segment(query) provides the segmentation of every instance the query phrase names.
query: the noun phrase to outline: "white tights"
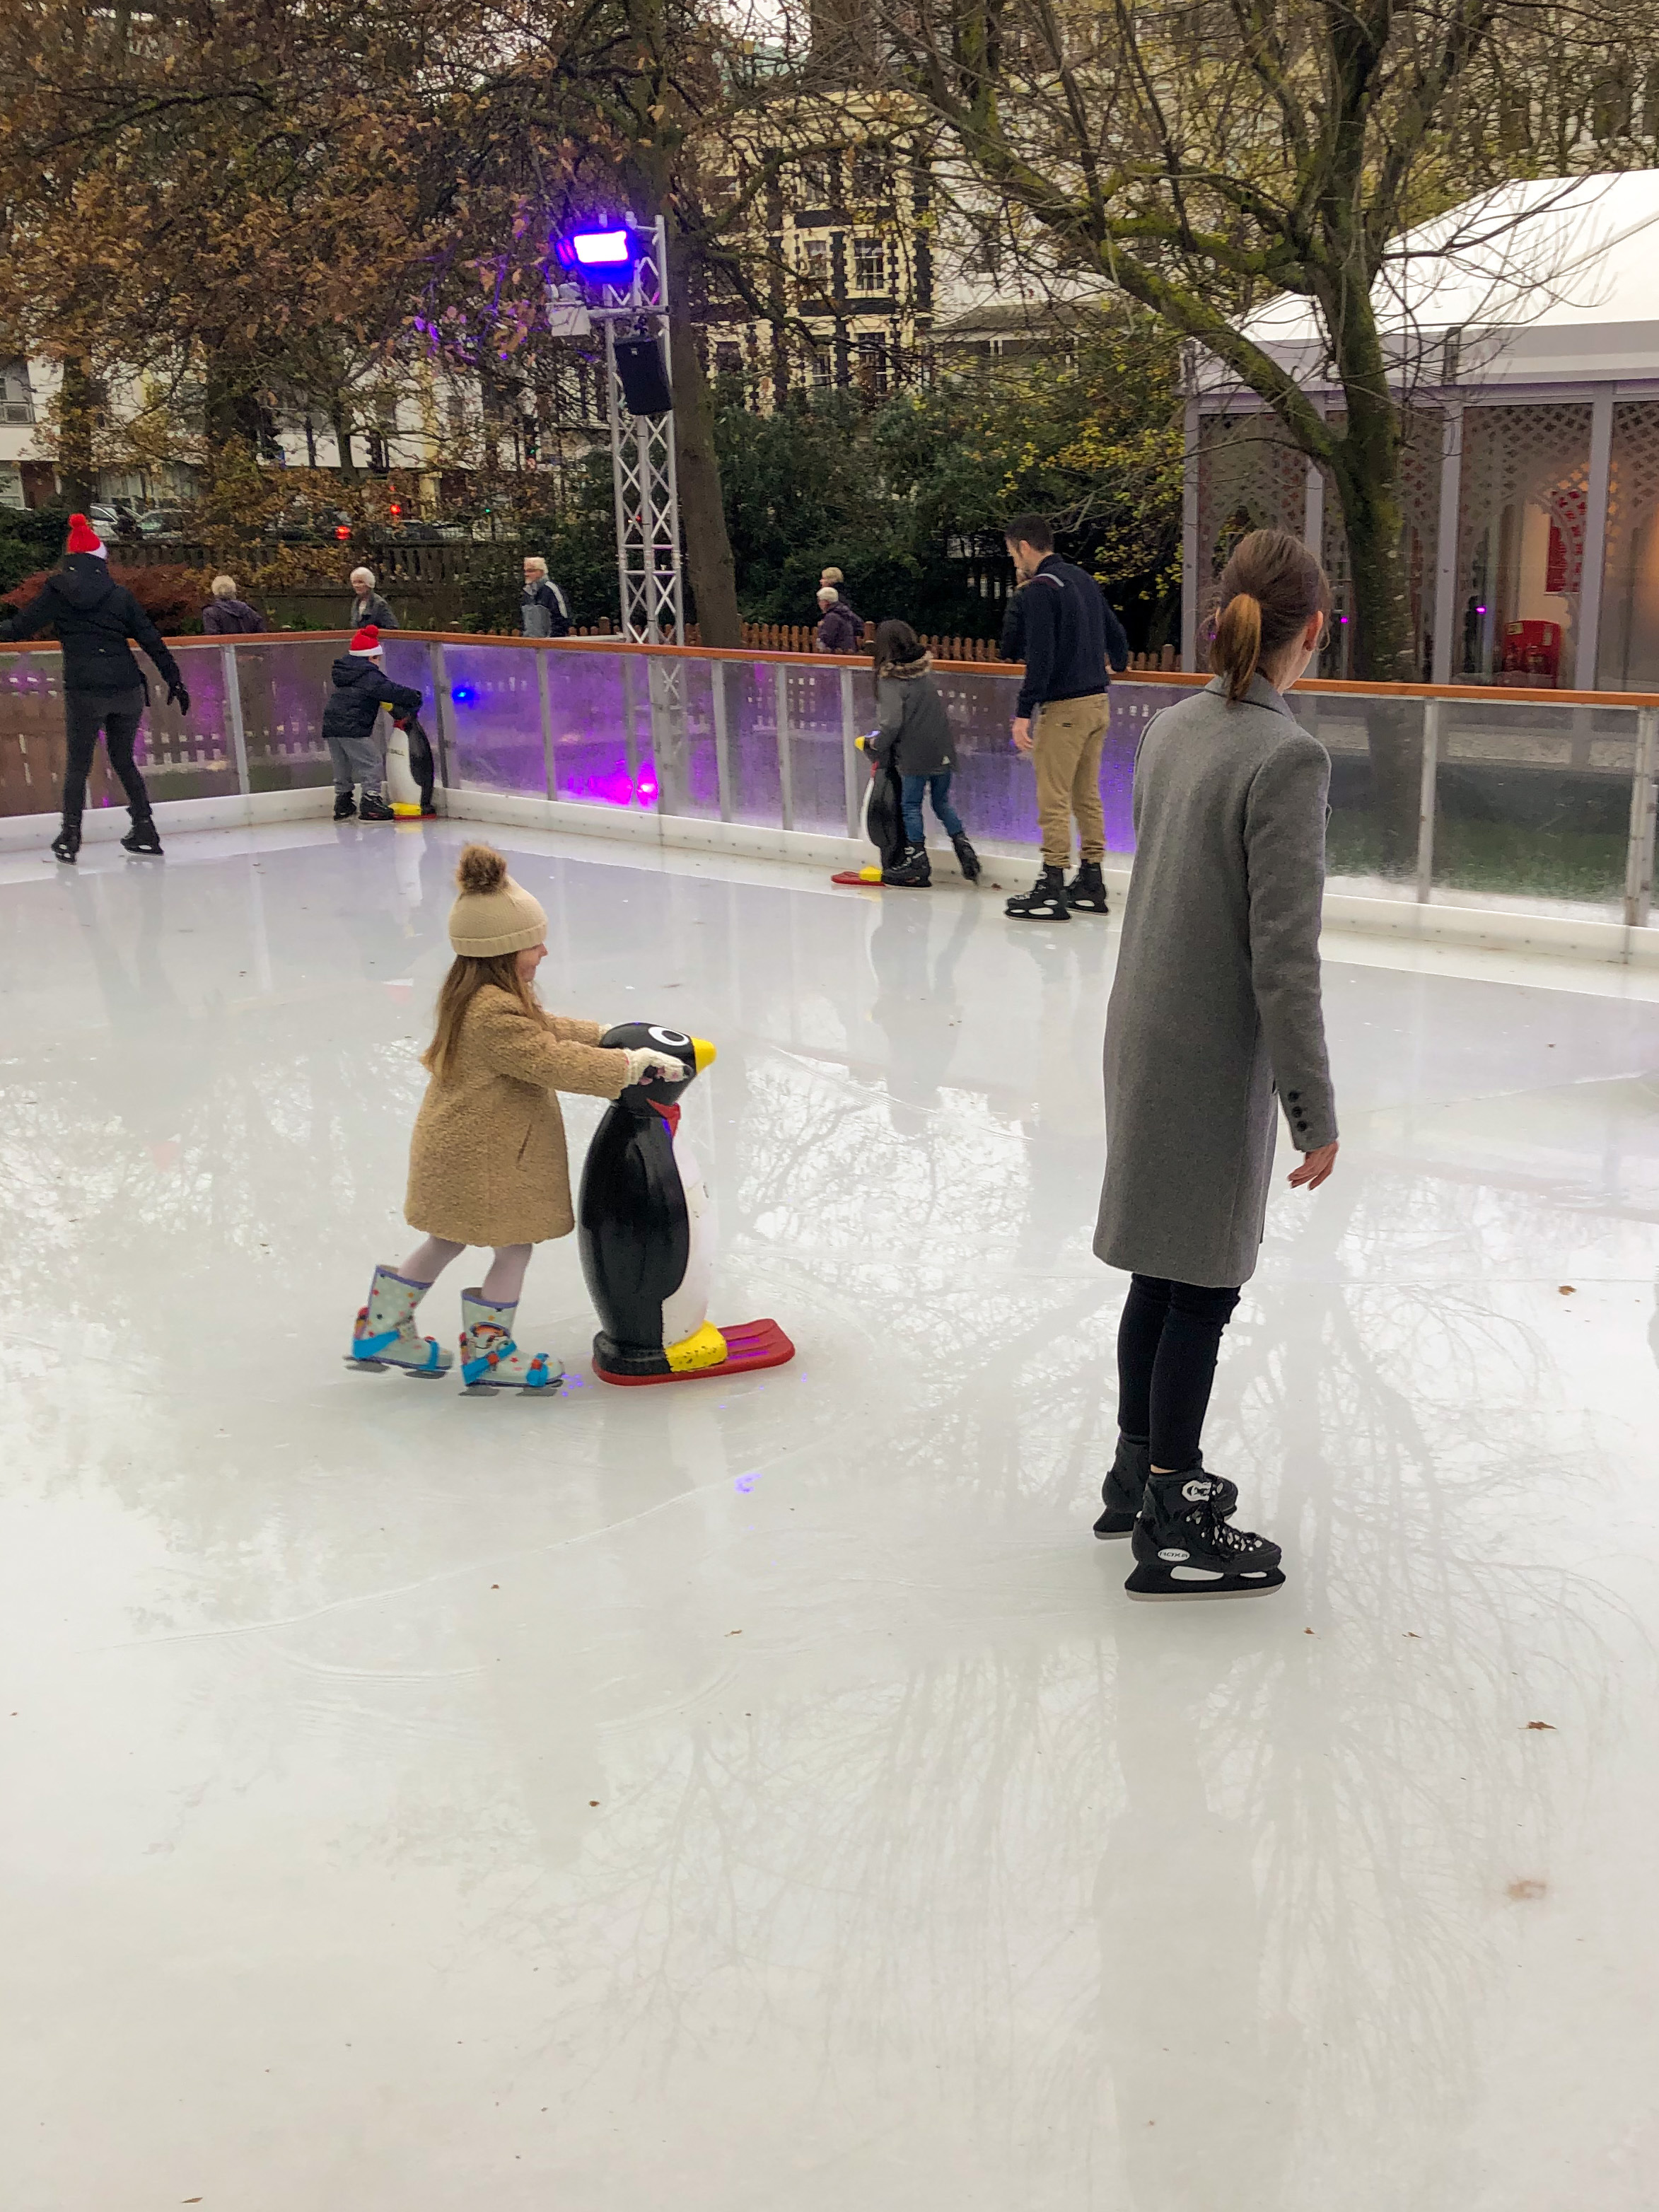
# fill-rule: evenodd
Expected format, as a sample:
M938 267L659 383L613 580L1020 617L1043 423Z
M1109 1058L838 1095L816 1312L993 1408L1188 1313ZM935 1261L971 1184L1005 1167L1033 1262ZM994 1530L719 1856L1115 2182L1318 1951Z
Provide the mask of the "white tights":
M481 1296L490 1304L516 1305L533 1248L528 1243L495 1248L492 1263L480 1286ZM403 1262L398 1272L407 1280L429 1285L468 1246L429 1235Z

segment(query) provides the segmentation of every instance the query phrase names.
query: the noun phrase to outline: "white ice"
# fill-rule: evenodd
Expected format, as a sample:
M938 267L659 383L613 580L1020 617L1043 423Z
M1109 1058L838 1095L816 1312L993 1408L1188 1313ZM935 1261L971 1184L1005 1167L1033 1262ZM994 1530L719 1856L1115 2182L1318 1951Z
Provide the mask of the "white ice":
M1206 1608L1128 1604L1124 1550L1089 1535L1112 1429L1111 1343L1124 1285L1090 1255L1101 1150L1097 1058L1116 923L1011 924L994 891L842 892L803 872L500 832L552 917L545 995L563 1010L664 1021L718 1045L685 1109L724 1222L712 1319L777 1318L800 1354L773 1374L623 1392L587 1379L550 1406L349 1372L341 1359L374 1261L400 1255L405 1153L459 832L453 825L179 837L159 864L94 848L73 875L32 854L0 861L0 2200L9 2212L1650 2212L1657 2194L1659 1628L1659 1009L1621 971L1329 943L1328 1012L1345 1141L1337 1178L1311 1202L1282 1190L1222 1364L1207 1455L1288 1553L1282 1596ZM571 1241L534 1260L520 1336L584 1375L592 1322ZM425 1310L453 1340L460 1267ZM576 1159L596 1109L569 1105Z

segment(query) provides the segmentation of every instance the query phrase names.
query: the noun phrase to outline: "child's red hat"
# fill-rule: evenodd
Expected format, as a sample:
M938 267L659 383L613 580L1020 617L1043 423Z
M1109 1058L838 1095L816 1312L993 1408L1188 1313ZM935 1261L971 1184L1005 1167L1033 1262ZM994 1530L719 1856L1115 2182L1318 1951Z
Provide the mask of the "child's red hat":
M66 550L69 554L91 554L106 557L105 546L84 514L77 513L70 515L69 534Z
M374 655L381 650L378 625L368 624L359 629L353 637L349 650L352 655L365 657Z

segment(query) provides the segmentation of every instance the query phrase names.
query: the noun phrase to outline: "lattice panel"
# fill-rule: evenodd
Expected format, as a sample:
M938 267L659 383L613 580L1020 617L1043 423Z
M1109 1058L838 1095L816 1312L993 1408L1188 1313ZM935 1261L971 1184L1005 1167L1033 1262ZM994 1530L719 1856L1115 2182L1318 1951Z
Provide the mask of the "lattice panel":
M1405 514L1404 550L1413 625L1414 667L1425 681L1431 674L1432 629L1438 544L1443 419L1437 410L1411 410L1404 422L1400 460L1401 495ZM1344 516L1335 485L1327 477L1321 556L1332 586L1334 606L1332 643L1320 663L1319 673L1334 678L1352 675L1356 638ZM1337 411L1328 417L1332 430L1340 436L1346 430L1346 415Z
M1200 619L1207 620L1214 586L1233 545L1253 528L1282 528L1301 535L1305 525L1307 457L1290 443L1273 416L1262 411L1202 417L1200 427L1199 495Z
M1588 494L1590 409L1588 404L1553 404L1514 407L1468 407L1464 413L1457 593L1461 635L1454 642L1453 672L1484 674L1492 671L1504 622L1514 618L1524 509L1535 505L1548 513L1552 526L1548 590L1574 599L1581 589Z

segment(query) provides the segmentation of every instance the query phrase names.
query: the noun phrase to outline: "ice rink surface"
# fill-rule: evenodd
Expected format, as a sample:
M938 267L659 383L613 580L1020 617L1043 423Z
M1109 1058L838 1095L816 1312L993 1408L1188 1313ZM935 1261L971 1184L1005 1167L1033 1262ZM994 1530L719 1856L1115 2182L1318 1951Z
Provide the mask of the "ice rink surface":
M499 839L552 917L543 994L558 1010L672 1022L720 1048L685 1103L723 1218L714 1319L778 1318L800 1356L775 1374L623 1393L587 1376L592 1322L571 1239L538 1254L519 1334L585 1378L547 1405L349 1372L341 1359L374 1261L401 1256L403 1179L459 828L198 834L149 866L94 848L76 873L21 854L0 861L0 2197L9 2212L1650 2212L1659 2192L1659 1012L1620 971L1328 941L1328 1012L1345 1146L1327 1191L1275 1196L1262 1264L1225 1344L1206 1455L1287 1553L1283 1595L1205 1608L1127 1603L1126 1548L1089 1535L1112 1431L1111 1340L1125 1285L1090 1255L1101 1154L1098 1052L1117 925L1006 923L992 892L839 893L805 872L507 832ZM459 1266L422 1311L453 1340ZM577 1160L597 1108L567 1105Z

